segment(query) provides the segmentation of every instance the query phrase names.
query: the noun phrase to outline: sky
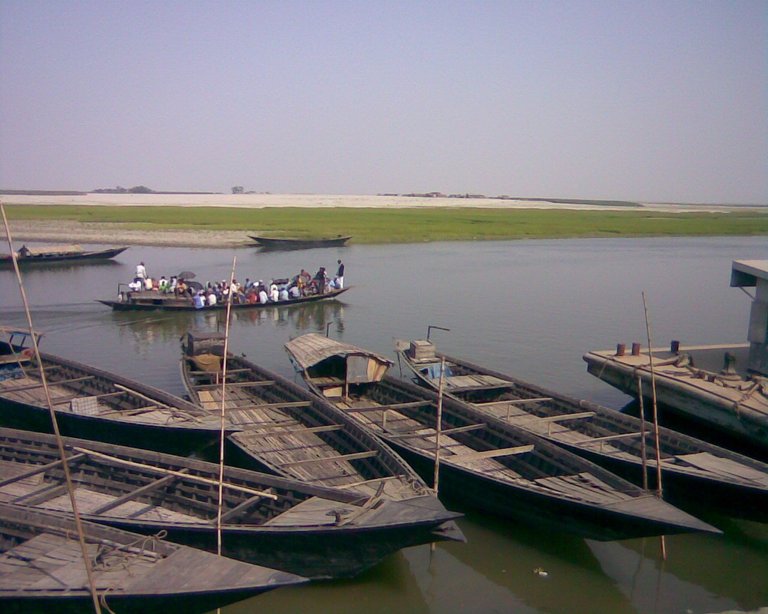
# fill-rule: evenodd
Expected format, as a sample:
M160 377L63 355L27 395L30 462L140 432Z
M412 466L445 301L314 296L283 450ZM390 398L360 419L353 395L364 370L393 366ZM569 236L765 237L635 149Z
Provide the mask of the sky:
M428 192L696 203L768 204L768 4L763 0L472 0L461 1L219 0L66 0L0 0L0 189L88 189L143 185L158 191L230 191L232 186L272 193L357 194Z

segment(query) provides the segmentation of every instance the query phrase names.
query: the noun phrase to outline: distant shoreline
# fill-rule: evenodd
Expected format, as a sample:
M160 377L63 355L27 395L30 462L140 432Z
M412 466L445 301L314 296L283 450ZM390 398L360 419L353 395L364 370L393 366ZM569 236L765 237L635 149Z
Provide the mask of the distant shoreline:
M137 194L127 193L79 193L49 192L32 194L8 189L5 193L0 192L0 201L7 205L127 206L231 207L239 208L297 207L302 208L330 207L369 208L463 208L467 207L513 209L629 210L692 211L722 211L752 209L768 209L768 205L737 204L657 203L593 199L486 197L471 197L383 195L268 194L162 193Z
M7 195L0 197L6 209L14 242L84 243L91 244L222 247L256 246L248 235L313 238L352 235L352 244L410 243L429 241L460 241L653 236L698 236L768 234L768 207L640 204L633 206L605 202L474 199L433 197L245 194L229 195L94 194L81 195Z

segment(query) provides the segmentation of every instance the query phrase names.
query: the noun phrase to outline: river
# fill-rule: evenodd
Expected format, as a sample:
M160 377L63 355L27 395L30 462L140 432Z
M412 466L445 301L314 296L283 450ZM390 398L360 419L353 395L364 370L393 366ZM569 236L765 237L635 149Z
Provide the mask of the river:
M228 279L234 263L237 280L290 276L305 268L313 273L321 265L334 272L339 257L345 262L347 291L342 301L233 313L229 347L268 368L294 378L283 344L293 336L316 331L393 357L394 339L424 338L429 324L451 329L431 333L440 350L573 396L621 409L630 399L588 374L581 357L587 350L612 348L618 343L647 342L642 293L646 295L653 345L667 345L672 338L684 344L745 342L750 300L741 290L728 287L733 259L768 259L766 237L723 238L668 238L446 243L350 247L286 252L261 252L253 248L223 249L132 247L113 262L99 265L59 266L23 272L35 327L44 333L42 349L129 376L183 395L178 366L180 336L189 329L223 330L223 313L115 313L93 299L115 297L118 282L129 282L137 262L144 261L151 276L193 270L198 281ZM395 555L357 579L281 590L225 608L226 614L258 611L345 612L676 612L694 614L768 607L768 526L709 514L701 517L724 530L724 536L668 536L668 560L661 561L658 539L597 542L557 533L543 533L469 511L460 524L469 542L412 548ZM0 271L0 324L25 324L18 285L12 271Z

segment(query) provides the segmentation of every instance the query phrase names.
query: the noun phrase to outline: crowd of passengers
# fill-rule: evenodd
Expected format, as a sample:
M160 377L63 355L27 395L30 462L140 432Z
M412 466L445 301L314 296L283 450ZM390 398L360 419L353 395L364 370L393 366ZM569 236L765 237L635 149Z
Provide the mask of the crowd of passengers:
M203 284L185 279L179 276L152 278L147 272L143 262L137 265L135 278L128 285L131 292L155 292L166 295L171 294L180 298L185 297L191 298L197 308L211 307L223 302L227 302L231 292L233 304L275 303L312 295L322 294L332 290L343 288L344 265L339 259L337 275L332 278L328 276L325 267L320 267L314 277L304 269L291 278L274 279L265 284L262 280L252 281L248 278L242 284L233 278L231 285L225 280Z

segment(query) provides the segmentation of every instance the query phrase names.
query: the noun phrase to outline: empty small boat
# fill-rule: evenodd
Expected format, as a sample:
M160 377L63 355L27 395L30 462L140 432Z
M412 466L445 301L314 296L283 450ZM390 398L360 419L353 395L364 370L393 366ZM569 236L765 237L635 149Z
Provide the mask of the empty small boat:
M656 443L652 425L637 418L588 401L574 399L506 375L436 351L434 344L427 340L416 340L398 344L398 357L421 384L437 390L442 382L445 395L469 404L476 409L547 439L642 485L644 470L651 487L656 488ZM763 521L768 519L768 464L663 427L658 429L663 491L673 500L683 502L696 501L731 515Z
M434 392L385 375L392 362L377 354L312 333L290 340L286 348L310 387L364 427L388 443L429 480L433 474L437 449L440 463L440 492L483 510L548 528L571 531L587 537L604 540L683 532L720 532L714 528L608 471L543 439L449 398L440 398ZM438 423L438 408L442 417Z
M162 540L83 521L84 539L91 566L96 595L105 611L155 613L202 613L277 588L305 582L304 578L230 559ZM0 607L4 614L38 612L86 612L93 610L93 599L74 520L62 514L0 503Z

